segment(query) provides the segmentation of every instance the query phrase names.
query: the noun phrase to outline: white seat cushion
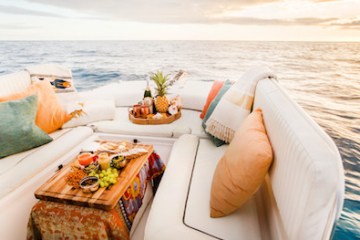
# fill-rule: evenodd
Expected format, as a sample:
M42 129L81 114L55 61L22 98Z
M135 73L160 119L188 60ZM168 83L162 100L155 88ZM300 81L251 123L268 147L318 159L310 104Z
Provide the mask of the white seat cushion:
M201 126L200 112L196 111L188 110L183 109L181 118L177 120L170 124L152 125L143 125L133 124L128 118L128 107L121 107L116 109L116 115L114 121L101 121L93 123L88 126L94 127L95 131L99 132L112 133L134 135L150 136L161 137L178 137L184 134L192 134L203 138L207 138L206 134Z
M0 160L0 177L5 173L13 168L20 162L27 157L33 153L41 149L41 147L37 147L26 151L11 155ZM54 141L59 138L63 135L67 133L70 130L68 129L62 129L49 134L53 139L53 141Z
M184 211L191 174L192 169L196 154L198 143L198 138L192 135L183 135L174 143L167 167L152 204L145 230L145 235L144 239L149 240L188 239L204 239L205 235L184 225L183 220Z
M245 239L249 240L254 239L261 239L261 233L259 225L255 201L253 198L243 206L235 212L227 216L219 218L210 218L210 196L213 174L216 168L218 160L222 157L227 146L223 146L218 148L209 140L202 139L199 146L196 159L194 166L186 208L184 222L189 226L210 236L213 236L222 239Z
M119 81L119 83L115 83L109 84L91 91L91 95L103 95L112 96L114 99L117 107L125 107L132 106L139 101L142 100L143 95L146 85L146 81ZM176 82L175 85L169 89L168 95L171 96L179 95L181 99L184 108L193 110L202 111L203 108L212 85L212 82L198 81L187 81L183 86L179 86ZM154 84L151 80L150 84L153 90L154 88ZM154 96L155 94L154 90L153 92Z
M68 104L66 108L65 108L68 113L77 110L81 109L84 113L77 117L73 118L67 122L61 127L66 128L70 128L78 126L83 126L97 121L108 120L113 120L115 116L116 109L113 100L88 100L86 101L81 101L75 102ZM83 106L79 105L82 104Z
M197 81L187 81L183 88L174 91L175 93L180 95L182 102L184 108L189 109L200 111L202 111L204 106L206 102L207 97L211 89L213 82Z
M214 236L219 238L228 239L261 239L261 234L254 201L252 200L241 209L233 214L223 218L215 219L211 219L209 207L212 176L218 160L224 153L226 146L216 148L211 141L207 139L201 139L198 143L198 138L191 135L184 135L175 142L168 165L158 190L154 198L152 206L145 231L145 240L180 239L213 239Z
M132 106L142 99L146 85L146 81L119 81L119 82L107 84L104 86L99 87L87 92L81 95L94 96L99 96L102 98L106 96L113 99L115 102L116 107L127 107Z
M30 86L31 83L30 76L27 71L21 71L19 72L0 76L0 96L4 96L12 94L16 92L20 92L25 90L26 88Z
M45 169L50 164L66 153L93 133L90 127L79 127L76 128L57 131L49 135L55 139L51 142L42 146L20 153L9 156L0 160L0 180L1 184L0 193L0 198L12 191L32 177L37 173Z

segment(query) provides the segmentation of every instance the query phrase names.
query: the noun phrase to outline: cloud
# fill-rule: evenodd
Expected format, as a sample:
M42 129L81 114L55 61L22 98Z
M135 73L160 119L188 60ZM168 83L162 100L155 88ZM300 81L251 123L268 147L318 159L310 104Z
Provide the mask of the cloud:
M134 0L130 1L108 0L99 1L97 0L80 0L74 1L52 0L29 0L32 2L40 3L73 10L80 11L90 17L88 18L116 19L124 21L130 21L150 23L175 24L219 24L224 23L228 24L249 25L325 25L338 19L334 18L291 18L287 19L279 18L270 18L226 16L226 13L230 11L240 11L251 6L271 3L276 2L281 2L281 0L184 0ZM332 0L314 0L317 1L334 1Z
M63 17L61 16L56 14L44 12L42 11L33 10L19 7L12 6L0 5L0 13L12 14L21 15L29 15L36 16L55 17Z
M351 26L360 26L360 20L355 20L350 22L349 22L344 25Z
M337 1L339 0L314 0L314 2L332 2Z
M220 23L238 24L241 25L280 25L284 26L291 25L327 25L334 21L339 20L336 18L306 18L284 19L264 19L260 18L240 17L226 17L222 18L219 18L210 20L210 19L205 22Z
M343 28L344 29L360 29L360 19L349 19L351 20L346 20L336 21L331 24L333 26L338 26Z
M321 25L328 24L339 19L335 18L297 18L292 20L293 23L299 25Z
M175 24L224 24L265 26L270 25L286 26L291 25L305 25L324 26L331 25L335 26L334 22L338 22L339 18L318 18L314 17L300 18L267 18L235 16L227 16L226 13L230 11L240 11L250 6L258 5L276 2L281 2L281 0L199 0L135 0L130 1L108 0L99 1L97 0L80 0L74 1L52 0L29 0L31 3L38 4L70 10L81 14L83 18L88 19L128 21L150 23ZM0 5L0 11L18 14L24 14L44 16L62 17L56 14L31 10L27 9ZM312 0L317 2L332 1L337 0Z
M187 23L202 22L212 16L221 14L226 11L231 10L239 10L247 6L267 3L281 1L279 0L196 0L136 0L127 1L115 0L105 0L101 1L95 0L80 0L74 1L52 0L29 0L32 2L55 6L83 12L94 17L106 17L109 19L118 19L128 21L148 22L157 23Z
M15 23L11 24L6 24L0 23L0 30L14 30L33 29L38 28L37 26L23 25Z

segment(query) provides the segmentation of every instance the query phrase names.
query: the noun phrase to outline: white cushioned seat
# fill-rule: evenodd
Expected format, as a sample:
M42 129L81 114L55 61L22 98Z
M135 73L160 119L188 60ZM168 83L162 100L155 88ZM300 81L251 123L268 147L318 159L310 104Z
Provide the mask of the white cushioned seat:
M224 153L227 146L217 147L208 139L199 139L190 135L183 135L174 144L168 165L158 190L155 196L150 212L145 231L145 240L178 239L213 239L213 237L224 239L261 239L255 201L253 199L240 209L234 213L226 217L220 218L210 218L210 193L213 174L218 161Z
M39 172L43 170L50 164L55 161L93 133L92 129L87 127L77 127L79 128L67 129L57 131L49 135L55 140L42 146L23 152L9 156L0 160L0 180L1 184L0 193L0 198L1 198L15 189Z
M187 187L190 181L192 168L196 155L198 144L198 138L192 135L183 135L174 143L167 167L152 204L145 230L145 240L177 239L202 239L203 234L185 226L183 223L183 217L188 189Z
M97 99L99 100L78 101L84 104L81 108L85 113L77 117L70 120L63 125L62 128L70 128L78 126L83 126L95 122L105 120L113 120L115 116L116 109L113 100L105 100ZM65 108L67 112L72 112L77 109L79 109L79 105L72 103Z
M210 217L210 192L212 180L212 176L218 161L223 154L227 146L223 146L218 148L208 139L203 139L199 140L194 136L184 135L176 141L173 147L169 162L161 183L154 199L145 230L145 240L178 239L213 239L213 237L225 239L261 239L255 202L252 200L241 209L226 217L214 219Z
M207 138L206 134L201 126L202 121L199 116L201 112L183 109L181 118L169 124L153 125L145 125L133 124L128 118L128 107L120 107L116 109L116 115L114 120L110 121L101 121L90 124L89 126L93 127L95 131L100 132L133 135L151 136L158 137L178 137L184 134L192 134L203 138Z
M116 83L111 83L106 85L87 92L84 94L94 96L99 96L102 98L105 96L114 99L116 107L127 107L132 106L142 99L146 85L146 81L120 81Z
M142 99L143 95L146 85L146 81L120 81L117 83L112 83L88 92L94 96L105 96L112 97L115 101L116 107L125 107L132 106ZM202 111L204 105L206 101L207 97L212 85L212 82L196 81L187 81L183 86L179 86L175 85L169 89L169 93L170 97L178 94L181 98L182 102L184 108L193 110ZM150 84L153 86L154 84L151 80ZM154 90L152 94L155 94Z
M5 172L9 171L26 158L43 147L47 145L45 143L45 145L22 152L15 154L9 156L4 158L0 159L0 178ZM68 130L70 129L62 129L49 134L53 139L53 141L57 140L58 139L63 135L70 131Z
M28 87L30 86L31 82L29 73L25 71L21 71L19 72L0 76L0 96L4 96L23 91Z
M186 207L184 219L185 224L192 228L202 232L207 235L216 237L222 239L245 239L250 240L261 239L261 233L259 225L256 206L255 199L253 198L235 212L227 216L219 218L210 218L210 200L211 186L214 172L218 162L223 155L227 146L227 144L217 148L210 140L202 139L201 138L194 166Z
M182 88L176 89L174 89L174 93L180 95L182 102L184 108L193 110L202 111L204 106L206 102L207 97L211 89L213 82L197 81L187 81Z
M95 131L99 132L123 134L162 137L178 137L184 134L192 134L204 138L208 138L201 125L202 121L200 118L200 114L206 101L207 96L212 86L212 82L206 82L198 81L186 82L183 87L175 86L169 90L170 99L172 96L179 95L181 98L183 106L182 114L181 118L171 124L153 125L139 125L131 123L128 118L128 108L141 100L146 86L146 81L120 81L117 83L113 83L96 89L92 91L86 92L86 95L99 96L106 96L113 99L117 108L116 113L116 118L112 121L101 121L89 124Z
M268 135L274 151L274 161L261 188L248 203L232 214L218 219L210 219L209 214L209 200L212 177L217 161L223 154L226 147L215 148L208 139L201 139L197 151L194 146L196 140L186 135L179 138L173 148L165 174L153 202L145 232L145 239L211 239L215 238L224 239L329 239L336 219L339 217L343 202L344 188L343 169L340 155L335 145L328 135L293 101L289 97L274 80L268 79L259 82L256 91L254 108L259 107L263 110L264 121Z

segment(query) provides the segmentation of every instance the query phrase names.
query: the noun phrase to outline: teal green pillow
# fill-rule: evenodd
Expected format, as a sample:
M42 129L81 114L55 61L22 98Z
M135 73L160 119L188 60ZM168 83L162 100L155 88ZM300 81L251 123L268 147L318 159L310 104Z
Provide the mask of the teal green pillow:
M40 129L35 123L35 119L37 111L37 95L32 95L25 98L18 100L3 102L0 103L0 157L1 158L40 146L54 140Z
M216 146L218 147L224 144L225 144L225 142L213 136L207 132L206 131L206 126L205 124L213 112L216 107L223 96L229 89L232 85L231 81L230 80L226 80L224 84L216 96L211 103L204 118L202 122L202 126L207 134L208 134Z

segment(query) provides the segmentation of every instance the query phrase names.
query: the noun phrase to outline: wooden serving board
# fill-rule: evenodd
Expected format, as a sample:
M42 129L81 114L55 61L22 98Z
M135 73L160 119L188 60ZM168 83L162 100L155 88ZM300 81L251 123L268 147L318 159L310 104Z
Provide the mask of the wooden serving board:
M128 187L133 181L148 158L153 151L153 145L137 144L137 146L144 148L149 151L148 153L137 158L130 160L124 169L120 173L117 179L117 183L112 186L110 190L105 190L105 188L99 188L95 193L83 193L81 189L74 189L65 182L65 177L71 169L71 162L67 165L41 186L35 193L35 197L39 199L64 203L97 208L105 210L111 210L117 203Z
M173 122L181 117L181 111L180 111L176 114L170 116L166 118L158 119L154 119L136 118L129 110L129 120L135 124L148 125L166 124L168 124Z

